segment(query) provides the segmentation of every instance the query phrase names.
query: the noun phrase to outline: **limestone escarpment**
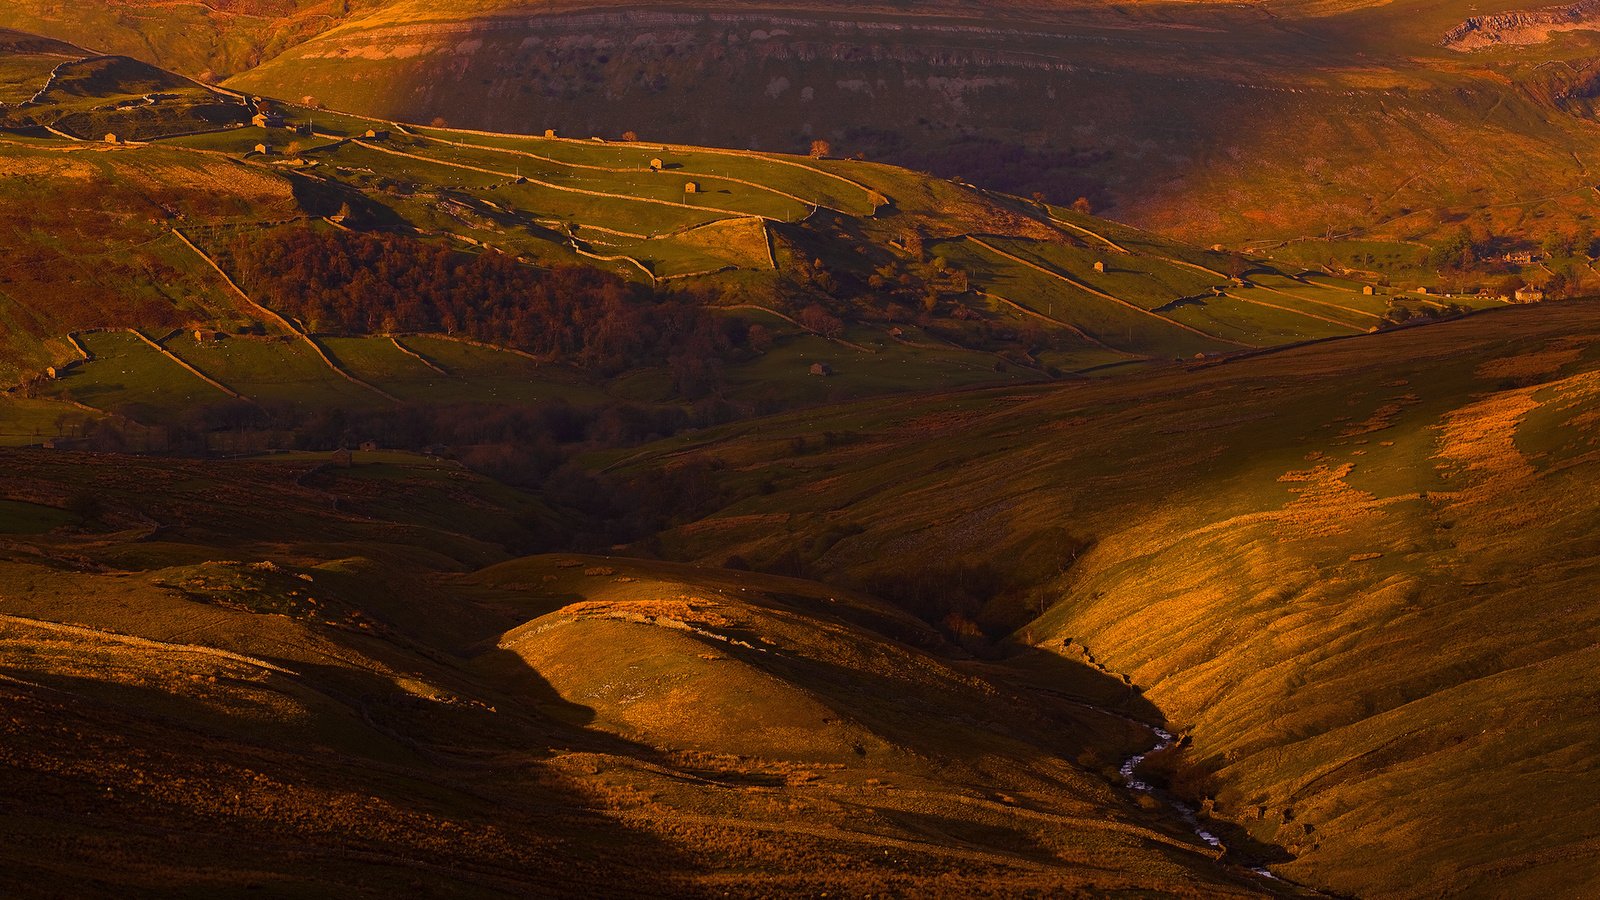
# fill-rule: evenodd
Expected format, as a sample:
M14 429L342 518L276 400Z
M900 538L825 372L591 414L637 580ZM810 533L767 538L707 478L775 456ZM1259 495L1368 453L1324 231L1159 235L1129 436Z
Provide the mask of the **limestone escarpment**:
M1539 9L1470 17L1446 34L1443 41L1444 46L1460 51L1470 51L1505 45L1530 45L1546 42L1555 33L1578 30L1600 30L1600 0L1578 0L1571 4Z

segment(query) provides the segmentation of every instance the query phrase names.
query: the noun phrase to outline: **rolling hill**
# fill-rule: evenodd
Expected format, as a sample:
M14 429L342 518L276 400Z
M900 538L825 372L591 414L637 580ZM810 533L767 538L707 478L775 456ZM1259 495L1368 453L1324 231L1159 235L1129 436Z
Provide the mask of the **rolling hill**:
M1596 700L1591 679L1597 623L1586 593L1593 582L1595 428L1598 310L1587 302L1510 310L1446 325L1270 353L1243 360L1081 386L1005 389L926 398L891 409L862 405L678 438L647 452L607 457L616 477L653 479L676 469L705 473L700 504L650 544L668 557L800 574L875 592L971 643L1094 665L1127 681L1162 713L1182 742L1146 769L1204 811L1228 847L1277 847L1276 873L1342 895L1393 897L1468 893L1580 895L1596 883L1591 817L1598 755L1588 728Z
M794 151L824 137L838 149L1028 195L1039 190L1061 203L1085 193L1119 219L1195 241L1239 244L1330 235L1432 241L1464 218L1492 231L1534 238L1583 228L1596 143L1588 64L1595 35L1572 31L1553 44L1466 54L1440 46L1447 32L1480 7L1461 4L1274 4L1269 8L1200 4L993 4L890 10L825 5L777 12L732 4L693 9L639 4L568 10L511 3L440 5L397 2L355 17L235 78L234 86L389 117L507 131L617 135L625 131L673 141Z
M48 88L5 110L5 230L15 263L4 277L0 373L16 382L56 371L27 389L35 399L64 401L63 413L119 416L152 426L195 407L240 401L310 410L419 402L518 402L547 399L669 401L691 382L752 410L900 392L1098 374L1344 335L1501 304L1495 297L1419 295L1369 272L1365 282L1184 244L1075 211L876 163L647 142L520 136L402 124L263 100L261 108L127 58L88 56L34 73ZM389 252L425 279L440 266L467 266L532 285L562 267L587 266L622 290L646 298L640 311L685 302L707 310L729 341L710 375L685 365L683 353L641 351L600 371L573 369L580 346L541 346L539 331L487 310L501 294L460 305L439 282L426 308L349 280L351 260ZM41 432L38 414L13 405L17 440L67 436Z
M820 137L839 150L1028 196L1038 190L1059 203L1084 194L1117 219L1197 242L1247 247L1301 238L1439 242L1464 223L1484 233L1537 243L1555 234L1592 238L1590 165L1595 153L1593 30L1543 28L1525 3L1290 2L1248 7L1211 3L1116 5L1100 3L956 2L917 5L815 3L779 10L748 4L421 2L320 3L309 0L193 8L176 18L168 5L139 0L109 8L23 0L0 12L0 23L199 74L228 74L235 88L393 119L508 132L617 136L627 131L676 143L798 152Z
M8 475L0 494L0 691L5 700L0 884L9 896L200 896L256 890L271 895L403 893L478 896L566 893L578 884L598 896L772 892L996 896L1035 891L1154 891L1173 896L1261 896L1261 878L1223 864L1174 817L1140 805L1114 781L1117 761L1152 741L1123 690L1086 666L1061 666L1050 694L953 657L928 626L872 598L792 579L570 553L518 558L506 549L531 501L514 491L426 458L366 453L344 470L320 458L194 462L0 450ZM69 500L88 491L98 499L92 511Z
M1580 295L1591 266L1594 41L1584 6L1526 14L1505 3L1062 4L1035 2L672 8L643 4L274 0L182 7L136 2L75 7L20 0L0 20L57 36L0 38L0 728L0 894L7 896L640 896L1586 896L1600 887L1597 613L1600 307L1588 300L1511 305L1524 275Z

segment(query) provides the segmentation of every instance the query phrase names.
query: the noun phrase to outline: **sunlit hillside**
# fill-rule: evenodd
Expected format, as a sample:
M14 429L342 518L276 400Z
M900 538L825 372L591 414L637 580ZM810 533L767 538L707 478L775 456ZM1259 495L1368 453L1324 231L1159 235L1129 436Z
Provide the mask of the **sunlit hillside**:
M1585 847L1595 839L1596 746L1587 734L1597 622L1592 604L1594 510L1597 311L1588 302L1492 314L1457 323L1095 386L995 391L925 399L889 410L864 406L679 440L620 464L641 479L684 468L708 473L710 498L658 541L669 556L796 573L879 592L957 636L983 634L1124 677L1186 740L1151 771L1209 813L1228 847L1280 854L1274 871L1343 895L1396 896L1479 889L1490 878L1501 896L1564 893L1600 877ZM852 437L838 446L814 441L820 431Z

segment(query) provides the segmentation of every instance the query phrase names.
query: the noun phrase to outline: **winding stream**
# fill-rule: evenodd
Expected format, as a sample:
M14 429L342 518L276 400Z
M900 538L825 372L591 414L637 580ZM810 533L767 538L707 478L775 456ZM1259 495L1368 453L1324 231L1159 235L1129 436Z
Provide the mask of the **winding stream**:
M1223 843L1216 835L1205 828L1197 813L1192 807L1136 777L1136 769L1148 756L1171 748L1176 740L1173 734L1157 726L1150 725L1128 718L1127 720L1148 729L1157 739L1156 745L1141 753L1128 757L1119 768L1126 790L1136 795L1148 795L1164 803L1178 814L1196 836L1209 846L1219 851L1225 850ZM1249 871L1259 876L1276 881L1283 880L1264 866L1245 866Z

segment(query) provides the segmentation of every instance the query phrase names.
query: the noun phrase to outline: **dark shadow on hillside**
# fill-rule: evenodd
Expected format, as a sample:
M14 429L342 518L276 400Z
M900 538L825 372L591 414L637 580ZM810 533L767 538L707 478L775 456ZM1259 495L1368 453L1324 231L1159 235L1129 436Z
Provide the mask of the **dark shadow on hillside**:
M408 233L412 230L405 218L386 205L375 201L356 188L333 179L300 176L291 171L290 185L297 205L308 214L317 217L331 217L343 213L348 215L347 225L358 230L376 230ZM313 155L316 151L308 151L305 155Z
M280 879L312 893L366 894L376 885L446 895L554 896L582 890L601 896L673 895L684 890L678 876L694 872L694 864L653 836L625 827L595 808L593 799L548 777L515 777L528 763L500 768L456 746L448 757L422 741L414 763L380 750L371 757L289 736L258 718L231 717L214 705L151 687L21 672L41 686L37 698L53 707L20 735L69 768L40 771L53 806L37 813L33 795L27 771L0 784L0 817L48 817L52 830L81 838L36 845L35 863L59 856L54 889L63 889L62 872L93 872L92 858L134 854L145 867L172 871L175 885L190 882L247 889ZM384 679L303 667L302 686L331 675L341 686L317 691L347 707L388 739L398 724L415 730L420 721L373 723L371 711ZM94 874L95 884L117 883L124 867L110 864ZM101 775L58 774L76 765ZM78 734L78 740L48 743L57 735ZM442 822L451 822L448 841L440 841ZM124 764L131 749L140 763L133 769ZM273 677L291 697L296 688ZM227 691L225 677L209 693ZM346 695L360 681L365 694ZM181 852L170 839L181 835Z

